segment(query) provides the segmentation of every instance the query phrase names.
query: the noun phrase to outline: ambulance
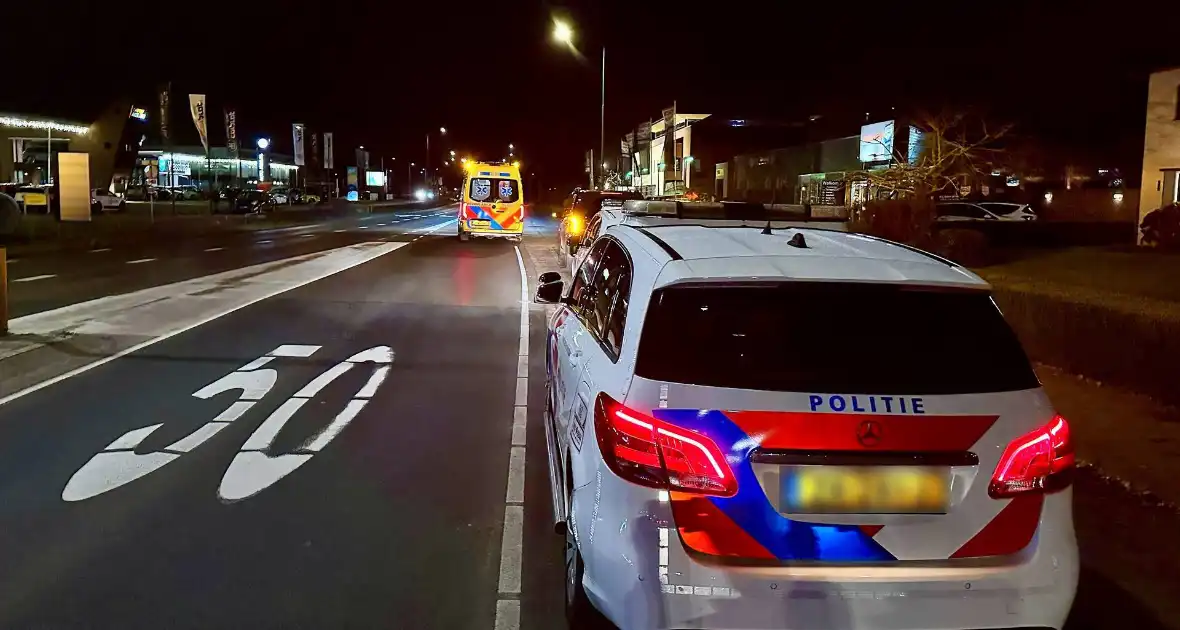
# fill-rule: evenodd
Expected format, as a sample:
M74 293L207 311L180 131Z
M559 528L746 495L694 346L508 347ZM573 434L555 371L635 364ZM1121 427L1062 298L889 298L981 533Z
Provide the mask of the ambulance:
M457 233L460 241L468 241L472 236L495 237L505 237L519 241L523 235L524 225L524 199L518 162L502 163L468 162L458 210Z

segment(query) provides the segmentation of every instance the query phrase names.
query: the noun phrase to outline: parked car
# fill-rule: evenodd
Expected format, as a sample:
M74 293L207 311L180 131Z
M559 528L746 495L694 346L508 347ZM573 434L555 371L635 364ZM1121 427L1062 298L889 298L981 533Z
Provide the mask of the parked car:
M107 210L114 211L121 211L125 210L126 206L124 198L120 195L103 189L91 189L91 213L100 213Z
M639 192L618 191L577 190L564 202L559 218L561 222L558 232L559 248L572 256L576 252L583 233L588 223L600 210L604 201L612 201L639 200L644 198Z
M240 193L235 199L229 211L234 214L249 214L263 212L273 206L273 199L267 191L259 190L247 190Z
M188 201L197 200L201 200L204 196L202 192L198 187L191 185L184 185L171 188L171 191L177 200Z
M980 202L976 204L994 214L1003 220L1030 221L1037 220L1038 216L1032 209L1030 205L1026 204L1010 202Z
M1037 220L1037 215L1028 204L1005 202L943 202L936 205L937 220L943 222L974 221L1028 221Z

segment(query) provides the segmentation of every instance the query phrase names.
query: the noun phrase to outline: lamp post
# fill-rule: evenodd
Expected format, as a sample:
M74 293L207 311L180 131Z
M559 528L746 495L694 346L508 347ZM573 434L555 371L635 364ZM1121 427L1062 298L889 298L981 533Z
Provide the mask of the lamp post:
M426 158L424 172L424 182L428 188L430 187L429 176L430 169L429 165L430 161L429 155L430 155L430 135L429 131L426 135ZM439 129L440 137L446 135L447 131L445 127L440 127Z
M606 51L604 45L601 50L601 78L600 101L600 156L604 156L605 142L605 67ZM567 46L576 52L573 43L573 31L571 26L563 21L555 20L554 25L553 36L556 41ZM595 168L596 164L591 164L591 169ZM592 178L595 174L591 172Z
M412 179L411 170L415 165L414 161L407 164L407 194L412 196Z

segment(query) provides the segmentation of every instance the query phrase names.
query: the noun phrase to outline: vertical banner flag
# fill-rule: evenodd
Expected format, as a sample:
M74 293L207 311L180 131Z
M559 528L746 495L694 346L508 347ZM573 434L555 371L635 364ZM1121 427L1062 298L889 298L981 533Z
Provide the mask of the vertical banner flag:
M662 161L664 164L663 172L672 172L676 171L675 158L675 106L661 110L664 124L664 140L662 150Z
M225 109L224 113L226 137L226 146L232 156L237 158L239 150L238 141L236 131L236 111L229 109Z
M313 132L309 136L311 148L311 165L313 168L319 165L319 135Z
M194 123L199 133L201 141L207 154L209 150L205 97L205 94L190 94L189 97L191 114Z
M334 169L333 144L333 133L327 131L324 135L324 167L328 169Z
M304 134L305 126L302 124L296 123L292 125L294 153L294 161L296 166L305 166L306 164L304 141Z
M163 141L167 144L169 140L169 118L168 114L170 97L169 90L169 86L164 86L159 93L160 109L160 118L159 116L161 137Z

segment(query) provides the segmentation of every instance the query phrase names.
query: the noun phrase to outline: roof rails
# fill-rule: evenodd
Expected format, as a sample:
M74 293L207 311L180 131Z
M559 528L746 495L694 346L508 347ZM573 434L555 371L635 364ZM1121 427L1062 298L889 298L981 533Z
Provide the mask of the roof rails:
M623 213L629 216L642 216L698 220L765 221L804 221L829 222L846 220L846 212L825 212L825 216L816 216L808 205L765 204L746 202L697 202L642 200L628 200L623 203Z

